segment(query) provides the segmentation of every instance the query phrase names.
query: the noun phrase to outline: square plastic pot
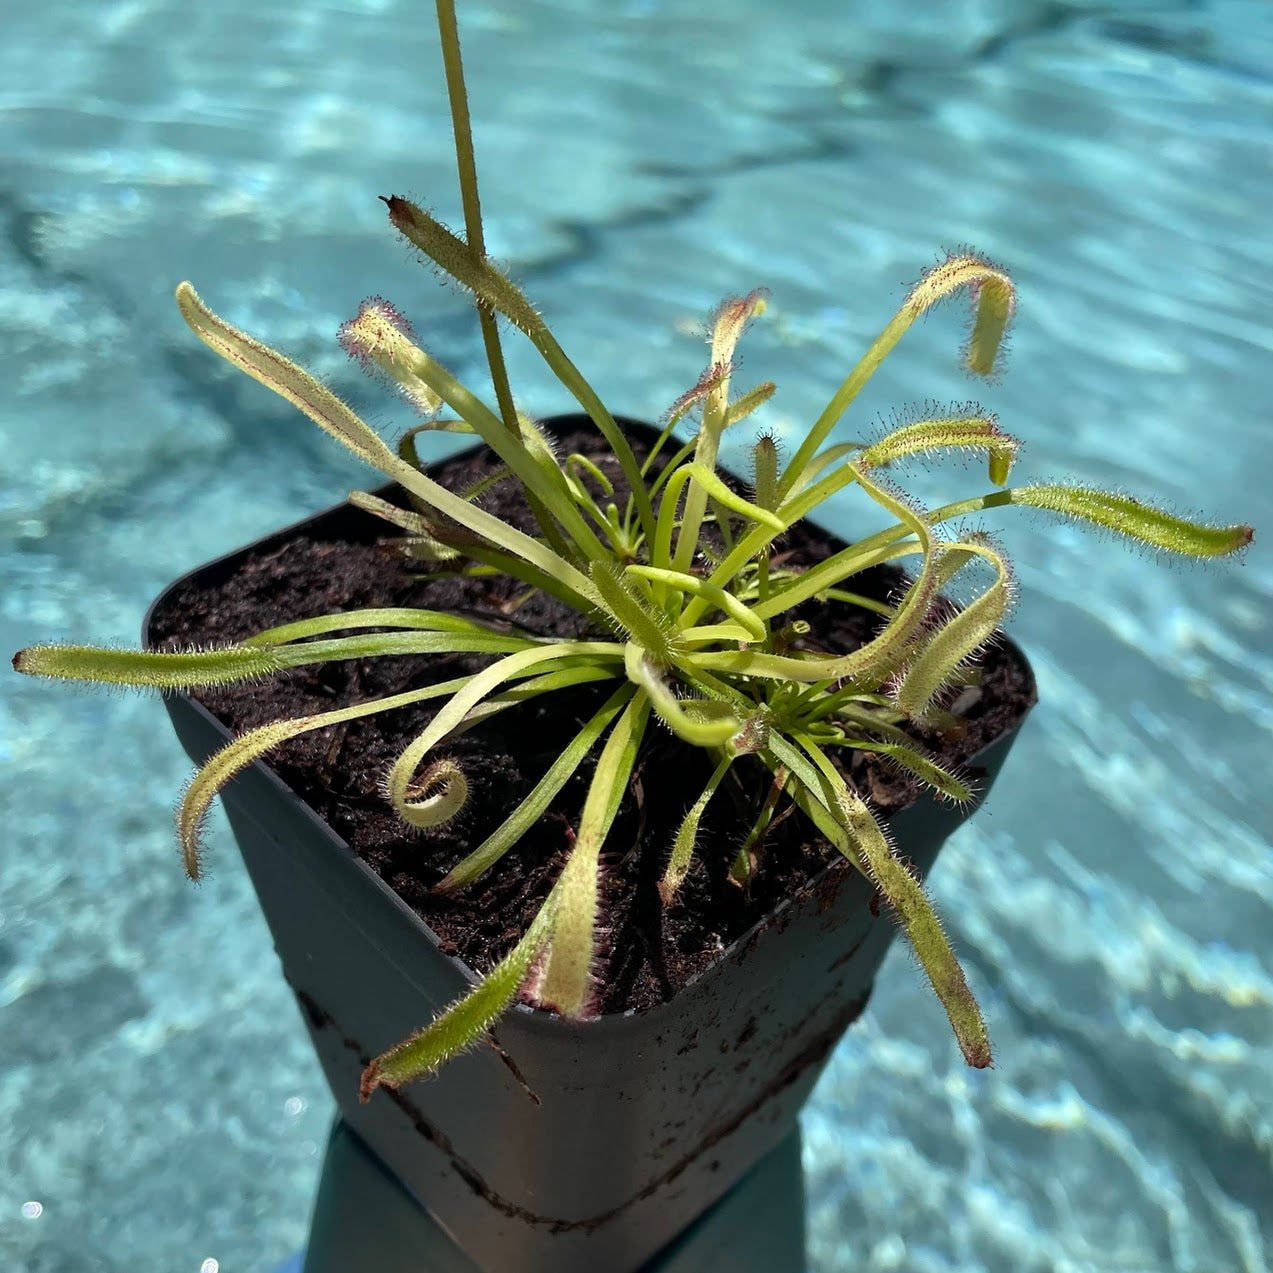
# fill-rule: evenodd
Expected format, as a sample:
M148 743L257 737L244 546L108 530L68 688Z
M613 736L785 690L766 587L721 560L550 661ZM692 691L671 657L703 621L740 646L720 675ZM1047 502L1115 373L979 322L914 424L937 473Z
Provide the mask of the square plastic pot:
M517 1005L496 1025L491 1042L448 1064L436 1078L358 1101L359 1075L367 1061L421 1026L475 981L471 969L441 952L430 928L265 764L257 762L226 789L223 802L290 982L343 1118L474 1262L488 1273L633 1273L677 1235L788 1134L837 1040L862 1011L896 926L890 917L871 915L869 882L838 859L748 932L670 1001L650 1011L576 1022ZM370 518L342 504L194 571L179 582L213 583L235 572L249 553L270 550L299 535L367 541ZM900 850L924 873L931 868L942 844L972 811L923 797L890 819ZM197 765L228 741L229 731L192 698L176 693L164 699L181 743ZM984 799L1013 742L1015 727L967 762Z

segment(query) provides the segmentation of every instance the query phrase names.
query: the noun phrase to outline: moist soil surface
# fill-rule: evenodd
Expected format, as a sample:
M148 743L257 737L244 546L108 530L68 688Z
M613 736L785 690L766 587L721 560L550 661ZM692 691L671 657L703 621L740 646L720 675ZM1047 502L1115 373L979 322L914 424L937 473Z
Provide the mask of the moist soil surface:
M564 863L599 748L581 764L549 810L505 857L469 887L444 897L430 890L473 847L500 826L616 686L606 681L539 697L494 716L439 750L463 766L471 799L457 820L423 833L401 824L382 792L383 777L400 751L429 723L437 703L415 705L302 735L271 752L268 763L429 924L446 952L485 972L519 940ZM603 854L603 969L596 1008L604 1013L646 1009L666 1000L776 906L827 867L836 854L785 798L761 846L760 864L747 891L730 883L727 872L773 781L757 757L740 757L705 810L692 870L672 907L663 908L657 889L680 819L702 792L712 767L705 753L678 740L653 718L635 775ZM421 577L430 567L408 559L392 526L348 508L321 521L314 530L249 554L232 574L206 570L172 590L151 618L151 644L164 649L224 644L294 619L363 608L418 607L460 613L505 627L564 637L612 637L563 604L506 578ZM284 672L267 681L198 691L194 696L236 733L281 718L317 713L472 673L493 661L490 655L428 655L339 662ZM1033 701L1033 679L1007 644L994 641L983 655L976 684L959 692L957 710L965 725L958 737L916 736L942 764L956 767L1017 723ZM864 643L883 620L854 604L809 602L792 613L810 624L810 633L796 647L843 654ZM884 817L922 795L915 780L878 756L843 749L835 756L846 777ZM800 524L775 546L775 563L798 568L818 561L843 544L809 524ZM430 467L430 477L462 492L495 468L484 448ZM512 482L502 482L481 495L482 506L526 531L536 530ZM857 575L847 587L882 600L895 598L903 576L889 567ZM598 436L590 430L564 434L561 451L598 452ZM597 460L620 494L624 489L616 461ZM643 433L629 432L639 452Z

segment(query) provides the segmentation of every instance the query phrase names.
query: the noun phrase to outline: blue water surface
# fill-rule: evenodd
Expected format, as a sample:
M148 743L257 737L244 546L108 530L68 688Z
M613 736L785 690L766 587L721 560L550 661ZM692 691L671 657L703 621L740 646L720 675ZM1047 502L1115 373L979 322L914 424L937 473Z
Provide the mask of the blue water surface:
M966 242L1011 268L1022 297L1006 376L975 386L958 369L962 316L949 308L915 327L871 382L838 436L866 436L898 409L977 398L1027 441L1023 474L1100 483L1218 519L1253 521L1264 534L1237 564L1178 566L1040 517L997 516L1021 589L1012 631L1034 660L1042 697L990 803L950 845L930 882L989 1019L999 1060L993 1072L964 1070L939 1009L903 948L889 956L869 1013L840 1046L804 1120L812 1272L1258 1273L1273 1253L1273 649L1270 639L1273 323L1273 6L1263 0L908 0L461 0L489 238L613 409L655 418L699 375L705 356L698 325L720 297L768 286L772 308L747 336L742 377L781 385L764 423L797 438L924 268ZM189 277L214 307L317 370L390 436L411 422L406 410L347 363L333 336L368 293L392 297L439 359L481 385L481 348L471 310L395 241L377 194L411 194L460 222L431 6L388 0L183 4L173 0L8 0L0 14L0 649L60 638L133 644L147 603L172 576L339 498L368 475L285 404L215 360L179 322L171 289ZM188 770L156 700L0 678L0 1269L38 1273L270 1273L302 1244L331 1106L224 822L213 819L213 879L197 891L183 881L168 813ZM545 414L571 405L526 343L508 340L513 386L526 409ZM982 473L955 465L905 475L920 498L937 503L985 488ZM846 498L829 516L846 535L870 528L870 516Z

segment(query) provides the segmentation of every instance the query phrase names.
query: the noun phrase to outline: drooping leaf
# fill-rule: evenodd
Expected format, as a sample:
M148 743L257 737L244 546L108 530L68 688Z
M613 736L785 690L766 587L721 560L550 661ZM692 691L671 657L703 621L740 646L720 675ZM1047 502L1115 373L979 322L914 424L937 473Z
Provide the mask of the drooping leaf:
M1000 430L994 415L978 411L970 414L922 420L897 428L862 451L858 462L868 468L892 463L912 455L941 450L983 451L987 454L991 481L1001 486L1006 482L1019 445L1018 440Z
M992 1065L992 1050L981 1012L939 921L918 879L897 857L879 823L859 798L844 789L839 794L839 813L869 867L872 878L898 916L918 958L945 1009L967 1063L977 1069Z
M434 1073L446 1062L475 1044L513 1001L546 942L555 916L556 901L551 894L521 940L492 970L430 1024L373 1060L363 1071L360 1087L360 1102L366 1103L380 1085L393 1088Z
M951 254L942 262L924 275L911 291L906 303L913 315L917 316L933 306L963 290L967 290L974 302L974 323L965 355L969 370L981 375L992 375L1006 330L1015 312L1016 304L1015 288L1006 272L982 255L964 252Z

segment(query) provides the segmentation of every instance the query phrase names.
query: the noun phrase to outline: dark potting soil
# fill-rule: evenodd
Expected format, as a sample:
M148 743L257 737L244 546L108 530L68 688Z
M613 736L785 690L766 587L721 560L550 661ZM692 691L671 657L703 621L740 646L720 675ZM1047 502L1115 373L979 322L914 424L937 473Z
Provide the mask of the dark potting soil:
M269 765L410 904L438 936L443 949L483 972L508 951L526 929L562 867L599 749L583 762L543 818L485 876L457 893L441 897L429 890L474 846L502 824L615 686L605 682L546 695L506 711L453 740L443 751L462 765L470 786L470 803L453 823L421 833L402 825L382 793L383 778L399 752L429 723L437 704L419 704L302 735L271 752ZM665 910L656 891L679 823L711 774L707 754L678 740L652 718L635 776L603 855L604 965L596 1007L604 1013L646 1008L666 1000L779 903L828 866L836 854L786 799L763 842L760 867L746 891L728 881L729 866L771 786L772 778L755 756L737 760L704 815L693 867L675 903ZM422 566L407 559L388 524L349 508L317 532L250 555L233 576L212 584L186 583L171 593L152 617L152 638L159 649L232 642L297 618L372 607L421 607L463 614L568 639L596 633L584 617L541 593L520 604L526 586L501 577L421 579ZM478 671L492 656L432 655L341 662L285 672L268 681L201 691L194 696L234 731L378 698ZM1008 647L994 642L983 655L977 685L961 692L958 710L966 728L957 738L922 737L923 745L943 763L955 767L1016 724L1034 700L1032 678ZM809 602L794 613L812 626L800 647L846 653L868 640L882 620L852 604ZM844 774L880 813L886 816L922 794L913 778L881 758L857 751L838 754ZM788 565L811 565L841 545L812 526L800 525L775 546ZM484 448L434 466L429 475L461 492L494 467ZM482 506L529 532L535 527L508 481L482 495ZM883 600L897 596L901 575L879 567L853 579L854 590ZM597 454L597 434L584 431L562 438L563 449ZM601 462L617 491L624 490L616 462Z

